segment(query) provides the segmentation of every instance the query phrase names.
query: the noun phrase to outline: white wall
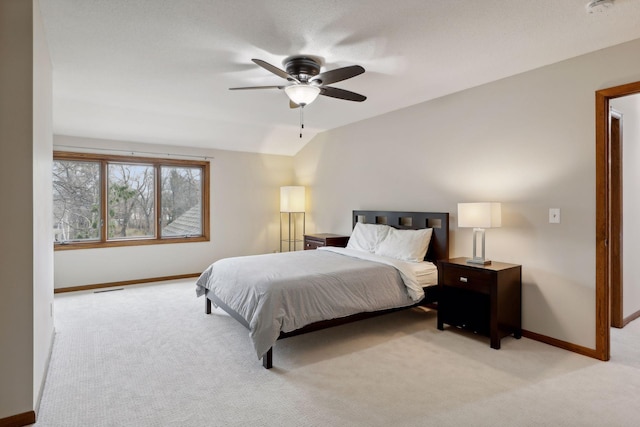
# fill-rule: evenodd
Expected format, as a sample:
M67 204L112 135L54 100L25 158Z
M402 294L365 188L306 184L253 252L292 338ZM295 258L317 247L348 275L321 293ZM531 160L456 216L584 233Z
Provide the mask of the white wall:
M293 161L291 157L216 150L207 150L102 140L56 135L54 139L54 149L70 151L92 151L104 153L104 149L162 153L177 153L213 157L210 164L211 242L188 243L61 251L55 251L55 288L115 282L202 272L212 262L223 257L267 253L279 248L279 186L292 184L292 170ZM80 146L85 150L69 148ZM113 150L111 154L123 154Z
M638 191L640 184L640 95L632 95L611 100L611 106L623 115L622 122L623 182L623 245L622 249L623 265L623 317L629 317L640 310L640 284L638 280L640 276L640 265L637 260L640 253L640 223L635 219L640 218L640 195Z
M489 258L523 265L523 327L530 331L589 348L595 347L595 90L640 80L640 39L632 42L569 60L327 132L318 136L295 157L296 184L308 186L309 201L308 232L350 233L352 209L371 209L451 212L451 256L471 256L471 229L456 229L457 202L498 201L503 203L503 228L487 230L487 254ZM562 223L548 224L548 208L561 208Z
M0 2L0 127L0 199L2 203L0 211L0 355L0 419L35 411L45 372L45 368L54 329L48 303L53 300L52 262L53 254L50 239L37 233L52 227L49 203L50 195L51 177L42 180L37 167L50 168L51 137L51 68L37 1L8 0Z
M52 145L53 141L52 122L52 68L38 1L34 0L33 25L34 38L33 67L33 214L33 303L34 329L33 334L34 356L33 364L34 376L33 393L34 405L38 405L46 372L53 336L53 276L54 272L52 240L53 234L52 199L51 195L52 181Z

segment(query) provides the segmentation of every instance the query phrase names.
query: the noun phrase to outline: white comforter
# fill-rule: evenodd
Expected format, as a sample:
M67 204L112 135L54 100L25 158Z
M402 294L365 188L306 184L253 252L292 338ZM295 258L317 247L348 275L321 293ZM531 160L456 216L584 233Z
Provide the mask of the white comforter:
M435 282L437 275L435 266L430 263L409 263L346 248L325 247L317 250L270 254L222 259L214 263L205 270L196 283L198 296L203 295L207 289L246 320L250 327L250 336L257 354L260 359L276 341L281 331L289 332L318 321L348 316L356 313L408 306L424 297L422 286Z

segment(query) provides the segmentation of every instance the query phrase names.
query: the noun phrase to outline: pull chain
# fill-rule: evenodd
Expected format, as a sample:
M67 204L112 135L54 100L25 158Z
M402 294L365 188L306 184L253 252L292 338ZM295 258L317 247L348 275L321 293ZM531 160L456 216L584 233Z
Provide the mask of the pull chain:
M304 107L302 104L300 107L300 138L302 138L302 130L304 129L303 116L303 111Z

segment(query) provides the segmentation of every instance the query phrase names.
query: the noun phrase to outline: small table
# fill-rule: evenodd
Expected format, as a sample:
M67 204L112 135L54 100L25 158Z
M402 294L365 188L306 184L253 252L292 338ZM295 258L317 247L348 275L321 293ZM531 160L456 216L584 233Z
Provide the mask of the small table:
M310 250L315 249L319 247L325 246L346 247L349 239L349 236L327 233L321 233L317 234L308 234L304 235L304 250Z
M437 326L439 330L444 330L444 323L463 328L490 337L490 348L499 349L501 338L511 334L516 338L520 339L522 334L521 321L521 265L493 262L488 265L476 265L466 263L467 258L455 258L438 262L438 280L439 288Z

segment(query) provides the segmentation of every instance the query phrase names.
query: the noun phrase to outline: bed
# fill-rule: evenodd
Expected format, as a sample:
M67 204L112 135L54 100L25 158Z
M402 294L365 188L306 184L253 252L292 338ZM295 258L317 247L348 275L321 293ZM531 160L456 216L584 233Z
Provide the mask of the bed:
M225 311L248 329L257 356L268 370L273 366L273 347L276 340L420 305L434 308L437 301L437 277L436 260L448 259L449 249L448 235L449 225L448 213L373 211L358 211L352 213L353 231L346 248L327 247L311 250L228 258L216 261L205 270L196 282L196 295L205 297L205 312L210 315L212 304Z

